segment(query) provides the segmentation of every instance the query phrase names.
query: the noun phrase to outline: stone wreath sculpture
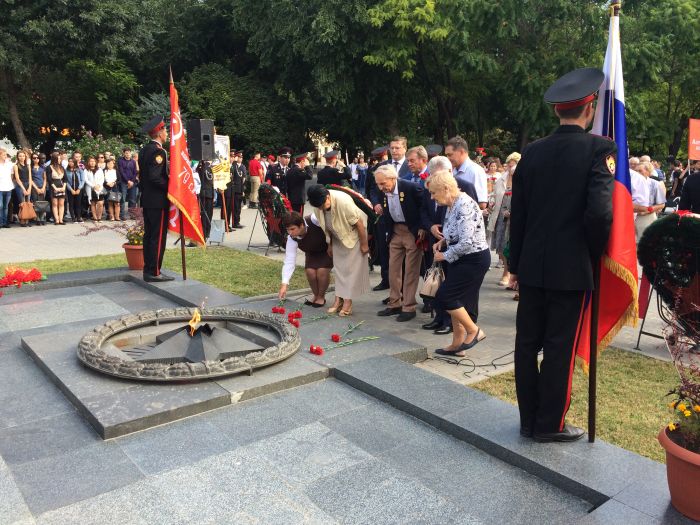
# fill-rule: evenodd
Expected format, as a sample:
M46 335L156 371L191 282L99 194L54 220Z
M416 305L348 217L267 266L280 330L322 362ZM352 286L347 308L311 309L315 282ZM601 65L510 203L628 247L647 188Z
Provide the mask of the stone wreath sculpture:
M291 357L300 348L300 336L294 327L278 316L253 311L221 307L200 309L201 322L214 321L236 321L263 326L276 332L280 339L276 345L257 351L253 351L214 361L165 363L157 362L146 363L132 360L125 354L120 358L121 351L106 351L103 347L104 343L122 333L144 327L165 324L183 327L192 319L198 308L180 308L153 310L124 316L97 327L83 337L78 345L77 356L87 366L105 374L131 379L162 382L204 379L224 376L244 372L252 372L253 369L270 365Z

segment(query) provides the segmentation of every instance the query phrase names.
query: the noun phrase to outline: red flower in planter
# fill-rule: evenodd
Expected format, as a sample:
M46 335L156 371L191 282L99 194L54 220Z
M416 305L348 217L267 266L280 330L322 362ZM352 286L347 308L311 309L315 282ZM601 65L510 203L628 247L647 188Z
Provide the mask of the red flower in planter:
M335 333L331 335L331 340L336 343L341 341L341 337L339 334Z

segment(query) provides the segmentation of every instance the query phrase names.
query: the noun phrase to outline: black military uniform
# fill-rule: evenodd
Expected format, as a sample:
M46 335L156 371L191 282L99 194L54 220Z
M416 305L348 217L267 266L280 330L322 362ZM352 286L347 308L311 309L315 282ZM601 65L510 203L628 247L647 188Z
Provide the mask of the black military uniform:
M173 279L160 273L166 242L169 213L169 202L167 197L168 185L168 161L167 154L161 143L154 139L165 126L163 118L158 116L153 118L142 128L143 132L149 134L152 138L141 150L139 156L141 203L143 209L144 223L144 242L143 246L144 260L143 276L145 281L167 281Z
M240 222L243 197L245 186L248 176L247 169L242 162L233 162L230 169L231 175L231 179L227 185L224 196L226 201L226 220L230 227L239 229L244 227ZM236 151L237 158L242 158L243 151Z
M382 213L374 226L373 235L376 254L376 259L379 263L381 271L381 282L372 289L378 291L389 289L389 250L387 236L388 233L387 228L386 219ZM366 194L374 207L378 204L383 205L384 196L377 186L375 181L374 174L378 166L385 163L385 160L369 168L365 186L366 188ZM383 146L372 150L371 154L373 158L382 159L387 153L390 146Z
M200 186L199 200L201 220L203 228L203 232L205 240L209 238L211 227L211 222L213 214L214 190L213 181L214 177L210 161L201 161L197 167L197 171L200 177L201 187Z
M290 169L287 174L287 195L293 210L298 212L303 215L304 211L305 198L306 194L305 188L307 180L311 180L313 176L311 168L307 165L302 168L300 164L304 162L307 157L307 153L302 153L294 156L294 160L295 164Z
M352 178L350 169L344 166L339 166L336 162L332 165L328 164L317 173L317 183L323 185L333 184L351 187L350 182ZM330 163L333 159L337 159L339 155L339 151L330 151L324 155L325 160Z
M586 68L569 73L558 80L545 94L545 101L554 104L562 123L553 134L526 146L513 178L509 269L518 278L520 294L516 323L515 374L522 435L535 437L537 441L572 441L581 437L584 430L565 424L565 416L569 408L576 349L586 292L593 289L593 261L598 261L606 245L611 225L616 146L614 142L585 132L583 127L563 123L592 118L595 94L605 77L599 69ZM543 361L538 368L538 354L543 351ZM576 110L582 109L581 117L576 117Z

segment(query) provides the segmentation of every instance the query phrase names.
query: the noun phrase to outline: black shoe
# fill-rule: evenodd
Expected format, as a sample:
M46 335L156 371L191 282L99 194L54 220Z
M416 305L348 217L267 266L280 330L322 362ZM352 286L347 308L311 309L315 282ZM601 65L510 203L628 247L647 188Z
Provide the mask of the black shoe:
M175 278L171 277L161 274L157 276L148 274L144 274L143 276L143 280L147 282L162 282L173 281L174 279Z
M434 329L434 334L441 335L450 334L454 331L453 330L452 326L442 326L442 327L435 330Z
M435 330L443 326L442 323L434 320L430 322L422 325L422 329L427 330Z
M389 284L388 284L384 282L380 282L379 284L373 287L373 291L379 291L386 290L390 288Z
M439 348L435 350L435 353L439 355L447 356L462 357L460 356L456 356L456 353L463 351L459 348L454 350L450 350Z
M433 308L431 305L427 304L423 304L421 311L423 313L431 313L433 312Z
M396 307L394 308L387 308L383 310L378 312L377 315L383 317L387 316L398 315L402 313L402 311L400 307Z
M476 336L473 338L471 342L467 343L463 343L461 346L461 350L468 350L472 348L487 336L479 329Z
M560 432L544 433L535 432L533 436L536 441L541 443L552 442L573 442L583 437L586 432L582 429L565 423L564 429Z
M398 316L396 320L398 321L396 322L406 322L411 320L415 318L416 316L416 312L414 311L402 311Z
M526 425L521 425L520 430L519 432L522 437L531 438L532 438L534 434L534 430L532 426Z
M243 225L239 223L239 224L234 225L233 228L238 229L246 228L245 227L245 225Z
M390 301L390 297L388 297L386 298L381 301L383 303L381 304L387 305Z

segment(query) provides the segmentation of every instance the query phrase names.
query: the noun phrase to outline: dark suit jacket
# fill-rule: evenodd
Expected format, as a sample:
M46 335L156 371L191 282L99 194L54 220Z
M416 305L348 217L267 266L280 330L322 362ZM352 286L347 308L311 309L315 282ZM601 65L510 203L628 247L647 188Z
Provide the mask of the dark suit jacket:
M423 206L421 209L421 216L423 228L429 231L432 225L443 223L447 209L447 206L436 206L430 195L429 191L424 190L423 195ZM465 193L478 203L476 191L474 184L462 179L456 179L459 188L461 192ZM435 238L432 243L438 241Z
M700 172L695 171L693 174L689 175L683 186L679 208L681 210L689 210L695 213L700 213Z
M286 178L283 167L278 163L274 163L269 166L265 177L266 181L270 181L271 185L272 185L278 188L282 194L287 194ZM288 165L287 170L287 174L290 168Z
M305 203L305 182L312 179L312 169L308 166L303 170L294 164L287 173L287 178L286 182L287 188L287 195L291 204L295 207L299 207Z
M373 205L382 204L383 200L383 193L378 189L374 180L374 173L379 166L390 164L394 162L390 159L374 165L368 172L366 183L366 193ZM412 177L412 174L409 170L407 160L405 160L398 173L399 179L410 181Z
M400 202L406 225L414 236L417 237L419 229L423 228L423 224L421 218L421 210L423 206L423 188L418 184L400 179L397 182ZM387 238L391 239L393 232L394 221L389 211L388 203L388 199L385 194L382 202L383 212L387 226Z
M612 197L614 182L615 143L607 139L587 133L579 126L561 125L552 135L527 145L513 177L513 191L511 205L510 248L510 272L517 274L520 284L554 290L591 290L593 286L592 260L598 260L606 247L612 221Z
M330 184L343 185L344 181L351 182L351 173L349 168L345 167L339 169L337 167L326 166L320 170L317 175L317 183L324 185Z
M154 208L158 209L169 208L169 202L167 198L168 182L168 162L167 151L157 142L152 140L142 148L139 155L141 202L142 208Z

